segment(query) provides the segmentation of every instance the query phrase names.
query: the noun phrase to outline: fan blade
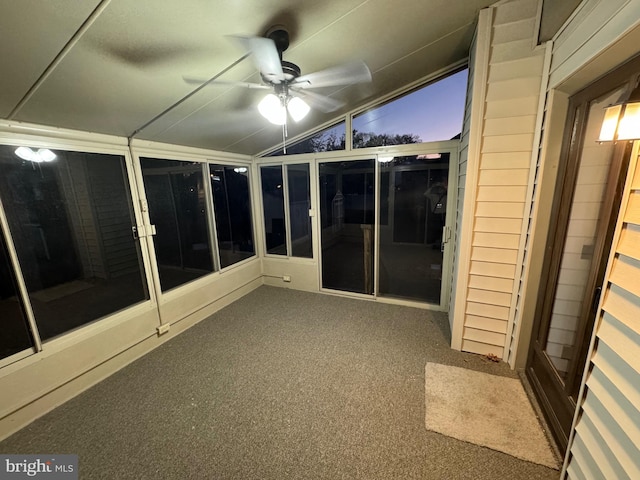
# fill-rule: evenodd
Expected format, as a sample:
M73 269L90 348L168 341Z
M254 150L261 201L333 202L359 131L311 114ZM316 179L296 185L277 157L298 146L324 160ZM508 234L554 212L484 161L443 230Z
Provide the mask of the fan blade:
M232 82L213 80L205 80L205 79L183 76L184 81L189 84L203 85L205 84L212 85L233 86L237 86L252 89L271 89L272 87L265 85L256 83L244 82Z
M364 62L354 62L307 74L296 78L292 84L299 88L315 88L370 82L372 78L369 68Z
M256 66L265 80L269 82L279 84L284 80L284 76L280 58L277 50L274 41L268 38L247 36L234 36L229 37L247 51L252 53L253 60Z
M342 107L345 103L327 96L304 90L304 91L297 88L291 88L290 90L295 92L302 98L312 107L326 113L332 112Z

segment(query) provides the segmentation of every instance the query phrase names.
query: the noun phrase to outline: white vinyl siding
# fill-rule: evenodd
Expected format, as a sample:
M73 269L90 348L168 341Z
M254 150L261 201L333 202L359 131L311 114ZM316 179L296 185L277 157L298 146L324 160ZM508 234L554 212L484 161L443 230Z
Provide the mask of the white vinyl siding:
M582 403L574 425L573 439L567 457L566 478L640 478L640 281L640 239L637 234L640 229L640 178L637 174L637 147L631 161L630 172L636 172L635 178L628 182L627 193L624 197L606 277L603 295L585 379L581 392Z
M451 329L453 330L453 323L455 316L455 302L456 298L459 258L460 235L464 201L466 176L469 147L470 125L473 86L474 82L474 70L477 33L476 29L471 45L468 72L468 78L463 126L460 141L460 147L458 159L458 192L456 210L456 216L454 230L452 237L453 245L453 268L449 306L449 320Z
M481 118L482 143L473 162L467 164L475 167L476 189L472 206L473 224L470 231L461 233L462 248L470 248L466 270L469 274L464 292L458 291L458 295L466 295L465 302L457 302L463 311L456 311L455 315L464 316L461 345L461 350L482 354L493 354L501 358L505 357L511 341L514 297L522 256L522 243L523 219L528 218L532 152L535 140L539 99L545 62L544 47L535 47L535 23L539 5L537 0L516 0L497 4L493 9L486 89Z
M640 18L640 3L636 0L584 0L569 23L563 28L554 41L553 59L549 82L550 87L554 88L567 79L589 61L601 54L608 46L637 25ZM611 69L621 61L612 57Z

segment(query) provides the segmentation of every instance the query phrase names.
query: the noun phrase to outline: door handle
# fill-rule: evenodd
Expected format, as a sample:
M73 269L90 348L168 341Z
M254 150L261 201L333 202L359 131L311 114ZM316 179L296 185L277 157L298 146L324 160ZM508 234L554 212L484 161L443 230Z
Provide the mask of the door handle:
M597 287L594 292L592 307L592 312L594 315L597 311L602 291L602 287Z
M448 226L444 226L442 232L442 244L446 243L450 240L451 236L451 231L449 227Z

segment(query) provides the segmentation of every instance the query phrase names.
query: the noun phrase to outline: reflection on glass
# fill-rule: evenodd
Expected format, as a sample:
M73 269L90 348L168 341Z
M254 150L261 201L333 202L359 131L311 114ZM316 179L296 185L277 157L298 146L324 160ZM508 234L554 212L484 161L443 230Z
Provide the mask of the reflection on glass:
M0 319L2 319L2 333L0 336L0 359L9 356L33 346L33 344L19 294L14 272L9 260L9 254L5 242L4 235L0 234Z
M282 166L262 166L261 171L262 191L264 220L267 254L287 255L285 219Z
M215 211L216 230L221 268L227 267L252 256L255 255L253 237L251 204L250 195L248 173L247 167L238 167L223 165L210 165L209 168Z
M202 164L172 160L141 158L142 170L151 223L156 226L156 234L153 239L162 292L166 291L213 272L214 268L208 230L205 193L203 181Z
M381 220L380 230L379 291L381 295L440 304L443 255L441 248L441 239L446 217L447 188L449 161L449 153L444 154L395 157L392 162L380 163L381 191L388 191L388 196L381 199L381 213L385 204L390 217L385 225Z
M133 239L132 228L135 224L124 159L122 156L60 151L54 151L55 158L48 156L41 161L20 159L15 153L15 147L1 146L0 151L0 192L41 338L47 339L132 305L148 298L138 243Z
M375 189L374 174L375 164L373 159L352 161L319 163L320 187L320 202L322 230L321 234L322 246L322 287L327 288L369 294L373 294L374 280L373 258L374 232L374 211Z
M586 285L590 274L591 264L601 207L607 192L605 191L614 147L612 143L597 143L604 116L604 108L617 101L625 89L621 89L604 96L592 102L589 109L587 124L578 169L558 278L545 350L561 379L565 379L572 359L579 354L575 349L576 334L579 324L583 305L589 302L591 292L586 292Z
M290 220L291 242L291 256L313 258L312 246L311 227L311 219L309 215L310 203L310 189L309 168L309 164L298 164L294 165L286 165L287 172Z

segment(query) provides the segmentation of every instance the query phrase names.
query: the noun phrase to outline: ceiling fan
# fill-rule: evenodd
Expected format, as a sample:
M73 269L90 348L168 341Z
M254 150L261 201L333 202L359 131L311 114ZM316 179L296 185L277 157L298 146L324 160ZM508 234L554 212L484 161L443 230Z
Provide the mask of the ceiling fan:
M282 60L282 55L289 45L289 33L284 26L274 26L266 33L265 37L247 36L231 36L231 39L241 46L250 55L260 74L262 83L239 82L230 83L213 80L208 84L230 84L255 89L263 89L273 91L262 99L258 105L259 112L272 123L283 126L283 136L286 137L286 123L289 116L296 122L305 117L312 107L324 112L332 112L343 106L344 102L318 93L309 91L310 89L367 82L371 82L371 73L364 62L354 62L303 75L300 68L296 64ZM203 81L184 77L186 82L203 84Z

